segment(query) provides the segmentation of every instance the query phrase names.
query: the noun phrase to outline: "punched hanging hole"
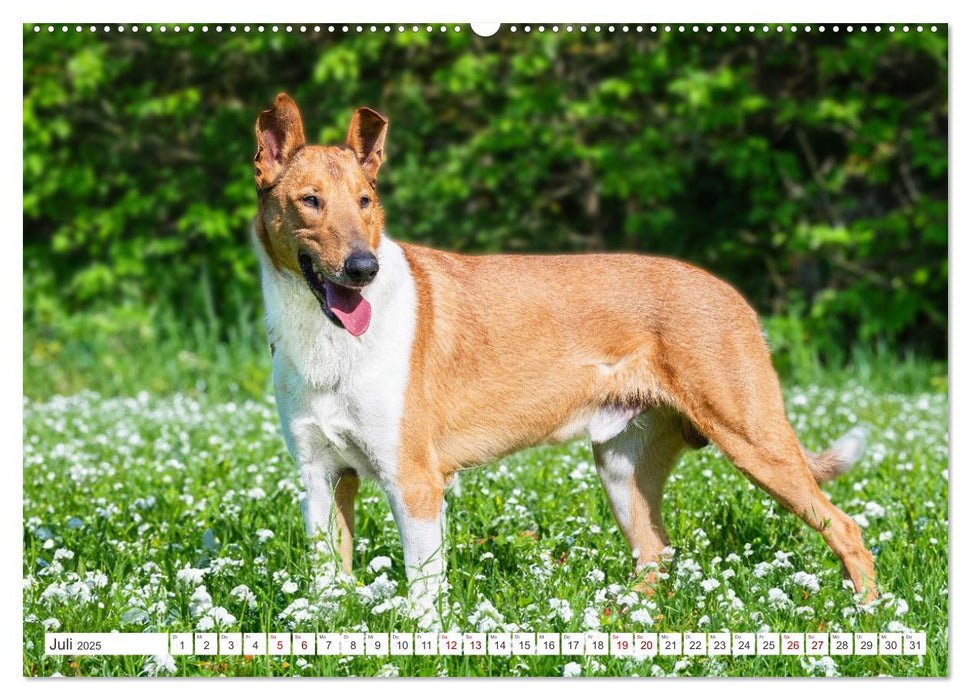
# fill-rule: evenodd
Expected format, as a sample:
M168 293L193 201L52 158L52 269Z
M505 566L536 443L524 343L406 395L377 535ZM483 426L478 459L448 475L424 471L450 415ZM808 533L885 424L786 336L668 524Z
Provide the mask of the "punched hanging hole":
M491 36L497 32L502 25L497 22L472 22L472 31L476 33L477 36L483 36L481 37Z

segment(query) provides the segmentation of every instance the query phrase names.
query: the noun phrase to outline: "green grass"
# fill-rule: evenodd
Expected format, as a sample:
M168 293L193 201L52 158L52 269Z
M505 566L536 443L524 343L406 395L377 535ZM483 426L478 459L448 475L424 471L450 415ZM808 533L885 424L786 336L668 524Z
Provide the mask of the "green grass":
M43 314L35 312L24 322L24 396L38 400L90 390L105 396L132 396L143 390L162 397L176 394L222 400L261 399L271 392L269 351L260 309L237 302L244 310L232 321L221 320L211 308L212 289L201 283L198 289L188 291L189 297L210 300L201 306L210 310L189 322L176 311L168 308L115 307L100 312ZM776 369L787 385L840 387L849 382L861 383L874 391L912 394L930 390L947 391L947 362L930 361L906 351L898 352L881 339L852 347L849 352L835 349L831 338L823 346L815 345L811 332L793 318L766 317L764 321Z
M846 513L865 520L864 539L874 553L882 599L862 610L842 584L839 563L819 538L746 481L713 447L686 455L669 483L664 509L675 553L653 597L632 594L632 558L614 523L584 442L532 449L462 476L460 492L448 496L447 572L452 585L445 611L446 630L607 631L927 631L927 657L832 657L832 663L781 657L659 658L643 661L604 657L225 658L175 657L175 675L563 675L568 662L583 675L820 675L945 675L948 656L947 382L938 368L911 361L895 375L884 367L878 380L864 370L833 375L832 381L785 390L792 420L807 447L819 449L857 421L871 426L871 444L858 468L824 488ZM251 399L225 375L225 384L200 392L192 373L172 366L171 376L186 382L184 393L139 392L136 373L119 389L130 398L107 398L88 391L38 399L41 390L27 386L24 404L24 675L133 675L159 672L147 658L44 657L44 629L64 631L192 631L220 618L213 631L415 631L406 613L400 541L383 497L372 484L364 484L359 500L355 580L315 579L315 564L302 528L296 472L282 445L274 405L264 392ZM389 557L391 567L375 573L367 566L378 557ZM148 377L160 375L149 357L143 363Z
M70 395L85 390L94 390L105 396L131 396L142 390L159 395L182 394L224 399L260 398L270 391L270 355L261 317L254 309L230 324L221 322L214 316L199 316L188 324L172 310L156 309L150 311L112 309L104 313L88 313L62 317L56 322L45 322L35 317L25 321L23 353L24 371L24 395L39 400L54 395Z

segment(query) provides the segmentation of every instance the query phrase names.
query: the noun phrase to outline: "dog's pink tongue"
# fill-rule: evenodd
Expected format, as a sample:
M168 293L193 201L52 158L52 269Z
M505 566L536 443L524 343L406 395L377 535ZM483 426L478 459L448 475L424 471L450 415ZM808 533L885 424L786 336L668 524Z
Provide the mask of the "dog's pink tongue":
M368 328L371 318L371 307L368 301L356 290L334 284L327 280L325 284L327 303L331 311L341 322L347 331L356 337L362 335Z

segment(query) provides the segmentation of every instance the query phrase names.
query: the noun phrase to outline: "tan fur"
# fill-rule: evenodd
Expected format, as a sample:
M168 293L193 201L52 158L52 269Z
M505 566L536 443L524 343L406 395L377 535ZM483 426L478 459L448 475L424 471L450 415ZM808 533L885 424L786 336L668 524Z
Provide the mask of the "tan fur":
M354 520L354 504L359 486L359 478L355 475L349 473L341 475L335 488L335 500L337 524L338 548L344 570L350 574L352 570Z
M661 497L666 479L681 450L714 442L747 477L816 530L839 557L857 590L875 595L873 564L855 523L827 500L818 487L808 460L785 414L782 393L756 313L732 286L691 265L669 259L631 255L535 256L465 256L402 244L416 287L418 308L402 424L397 482L411 516L432 520L440 512L445 484L456 471L538 443L569 438L567 426L582 426L601 409L618 406L641 414L650 427L650 441L637 451L637 470L630 484L630 521L624 533L642 565L655 561L668 540L661 517ZM363 240L374 251L384 222L373 179L382 161L387 120L371 110L358 110L349 130L348 149L305 146L292 121L289 98L276 98L284 117L262 119L267 130L284 121L297 136L274 134L268 140L295 148L283 165L266 167L256 177L261 189L260 238L277 265L296 270L296 249L313 249L322 265L335 274L351 246ZM293 202L307 190L321 191L327 199L327 209L314 219ZM367 191L374 200L369 212L358 207L358 198ZM815 470L821 477L832 471L823 458Z
M418 287L419 322L406 403L398 482L414 515L433 518L439 507L445 478L459 468L491 460L524 447L557 438L557 428L606 406L671 407L689 421L688 435L697 443L702 435L721 448L750 479L824 535L860 591L873 583L872 559L862 543L856 524L829 502L819 490L784 411L782 395L756 313L731 286L690 265L670 259L625 255L466 257L413 246L403 246ZM685 444L683 419L671 420L669 438L678 448L659 445L661 467L638 472L633 507L635 523L628 538L645 561L656 557L667 538L660 524L660 492L671 465Z
M349 134L347 148L306 145L299 113L293 101L283 93L277 96L274 108L261 113L256 126L258 149L255 159L260 211L256 221L258 237L275 266L300 274L297 258L299 250L309 253L328 276L337 281L342 281L344 261L353 250L366 248L375 253L384 225L384 214L374 188L374 178L381 163L387 121L369 109L365 111L376 116L363 120L356 115ZM299 200L307 196L318 196L322 205L318 210L307 206ZM371 200L368 206L362 208L360 201L365 195Z

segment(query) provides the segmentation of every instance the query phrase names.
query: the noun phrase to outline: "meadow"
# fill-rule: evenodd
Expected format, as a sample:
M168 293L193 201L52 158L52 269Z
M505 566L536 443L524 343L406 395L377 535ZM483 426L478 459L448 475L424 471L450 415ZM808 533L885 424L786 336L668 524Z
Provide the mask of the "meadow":
M633 593L633 562L599 485L588 443L536 448L464 474L448 501L447 563L451 589L441 608L441 629L460 631L908 631L927 632L926 657L660 657L644 660L603 657L44 657L44 631L418 631L408 612L399 538L383 495L366 482L359 498L354 576L327 574L302 530L297 473L282 444L272 396L263 390L251 395L232 384L210 386L207 392L183 370L184 391L144 391L121 371L100 381L122 396L116 398L85 389L65 395L50 392L41 375L24 387L24 675L149 675L452 676L482 675L607 676L946 675L948 666L948 407L945 375L916 363L900 363L893 370L874 367L820 375L819 382L786 382L787 408L805 445L819 450L855 423L869 427L870 443L860 465L823 490L862 526L865 542L874 553L881 597L861 607L842 580L839 564L820 538L749 483L712 447L686 455L670 480L664 505L673 548L653 597ZM146 360L141 363L143 378L166 373Z

